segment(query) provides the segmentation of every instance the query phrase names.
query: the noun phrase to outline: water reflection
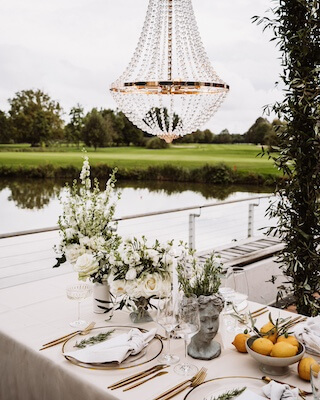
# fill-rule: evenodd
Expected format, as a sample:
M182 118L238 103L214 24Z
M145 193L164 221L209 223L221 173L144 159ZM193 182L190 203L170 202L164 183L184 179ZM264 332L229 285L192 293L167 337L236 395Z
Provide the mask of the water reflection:
M48 205L52 199L56 198L59 194L61 190L61 184L53 181L44 180L38 181L40 180L25 181L27 180L8 180L6 181L0 181L0 191L5 189L9 189L10 193L7 199L9 201L13 201L16 207L23 209L27 209L31 210L36 209L41 209Z
M200 194L206 199L216 199L220 201L226 200L231 195L237 192L256 193L256 194L263 193L272 193L272 189L270 188L248 185L218 185L183 182L148 181L139 181L135 182L131 181L119 182L117 186L121 188L146 189L151 192L161 192L167 195L181 193L185 191L189 191Z
M20 209L39 210L50 204L50 201L57 198L65 185L65 181L49 179L43 180L9 179L2 179L0 182L0 192L5 189L9 189L9 194L6 201L14 202L15 206ZM235 186L231 185L225 186L220 186L207 184L185 183L178 182L140 181L136 182L132 181L123 181L117 183L117 188L122 191L123 188L141 189L145 189L150 192L161 193L168 196L186 191L197 193L201 195L206 199L216 199L221 201L226 199L235 192L271 193L271 189L252 186ZM100 182L102 191L106 182Z
M6 201L14 202L15 206L20 209L39 210L49 205L50 201L57 198L65 185L65 181L49 179L43 180L9 179L2 179L0 182L0 193L5 189L10 190ZM125 188L138 189L145 189L150 192L159 193L170 196L171 195L188 191L200 194L206 199L216 199L221 201L226 199L235 192L271 193L271 189L252 186L220 186L207 184L185 183L178 182L140 181L136 182L132 181L124 181L116 183L119 191ZM100 182L102 191L106 182Z

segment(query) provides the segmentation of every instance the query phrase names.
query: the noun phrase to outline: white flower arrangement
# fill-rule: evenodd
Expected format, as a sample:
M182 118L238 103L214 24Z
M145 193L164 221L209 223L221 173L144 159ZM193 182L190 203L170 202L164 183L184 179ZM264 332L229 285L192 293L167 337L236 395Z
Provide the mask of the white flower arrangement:
M61 239L60 245L54 250L61 255L57 260L57 264L53 267L58 267L66 261L70 262L78 273L79 280L85 280L89 278L94 282L101 282L107 279L110 273L114 260L109 261L111 253L115 251L120 245L121 239L114 231L115 227L112 221L115 212L116 202L120 196L118 195L113 203L111 203L114 194L116 169L113 171L107 183L104 191L100 191L98 179L94 179L93 188L91 187L90 170L90 164L87 156L85 156L80 176L80 186L75 179L71 188L66 184L66 195L65 200L59 199L63 207L63 212L58 221Z
M164 246L157 241L152 246L148 246L146 238L143 236L141 241L135 238L125 241L113 255L114 265L112 269L112 273L109 277L110 290L113 295L117 297L121 296L118 308L121 309L125 306L135 309L141 299L148 299L148 304L151 298L164 296L169 294L171 290L172 276L173 269L176 264L176 259L173 247L173 242L167 242Z

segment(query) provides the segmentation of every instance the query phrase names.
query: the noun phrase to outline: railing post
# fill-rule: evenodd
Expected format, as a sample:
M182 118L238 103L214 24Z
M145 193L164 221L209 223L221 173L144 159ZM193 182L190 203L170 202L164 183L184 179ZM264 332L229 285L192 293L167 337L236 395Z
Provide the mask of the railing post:
M251 203L249 204L248 219L248 238L253 236L254 230L254 207L260 205L257 203Z
M195 219L196 217L200 217L201 213L195 214L194 212L193 214L189 214L189 248L191 249L195 249Z

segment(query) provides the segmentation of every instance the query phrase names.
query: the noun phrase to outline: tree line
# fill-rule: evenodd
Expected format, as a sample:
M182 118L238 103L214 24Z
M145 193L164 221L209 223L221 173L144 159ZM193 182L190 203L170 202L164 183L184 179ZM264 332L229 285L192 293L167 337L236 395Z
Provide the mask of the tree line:
M147 134L132 124L121 111L109 109L100 109L94 108L86 114L80 103L70 109L68 124L63 119L64 111L58 102L51 99L49 95L39 90L23 90L16 93L14 97L8 100L10 108L8 112L0 111L0 143L29 143L33 147L56 145L60 143L74 144L79 147L82 143L90 147L130 146L131 145L152 148L164 148L168 146L164 141ZM259 117L251 127L244 134L232 134L226 129L216 135L208 129L203 131L198 130L192 134L186 135L176 140L175 143L252 143L273 146L278 145L277 130L283 128L284 123L276 119L270 123L267 119Z

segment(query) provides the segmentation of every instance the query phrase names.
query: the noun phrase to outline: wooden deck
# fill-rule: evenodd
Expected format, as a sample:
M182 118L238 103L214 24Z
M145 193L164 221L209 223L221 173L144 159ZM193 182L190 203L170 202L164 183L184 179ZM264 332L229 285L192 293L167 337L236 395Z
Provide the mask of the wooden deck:
M209 255L214 250L216 254L220 256L224 267L236 266L241 267L272 257L281 250L283 249L284 245L278 238L261 236L261 237L250 238L222 246L218 248L205 250L197 253L201 259L205 260Z

